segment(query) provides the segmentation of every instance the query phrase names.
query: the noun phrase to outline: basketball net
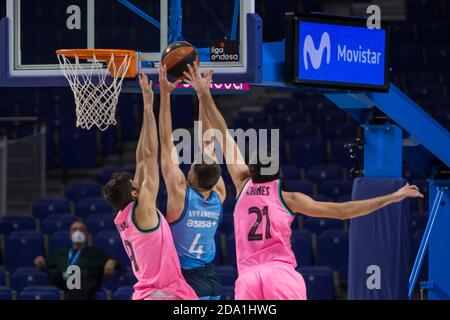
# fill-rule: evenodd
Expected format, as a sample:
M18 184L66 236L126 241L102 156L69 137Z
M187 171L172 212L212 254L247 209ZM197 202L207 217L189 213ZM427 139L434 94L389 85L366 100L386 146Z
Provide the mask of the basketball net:
M109 126L118 124L115 117L118 99L121 92L124 79L130 67L131 61L135 57L127 54L123 55L118 59L113 52L108 60L97 58L97 54L93 53L88 62L81 64L79 60L87 60L86 57L73 53L67 55L61 52L57 54L61 69L69 83L74 95L76 107L76 126L85 129L91 129L94 125L102 131L108 130Z

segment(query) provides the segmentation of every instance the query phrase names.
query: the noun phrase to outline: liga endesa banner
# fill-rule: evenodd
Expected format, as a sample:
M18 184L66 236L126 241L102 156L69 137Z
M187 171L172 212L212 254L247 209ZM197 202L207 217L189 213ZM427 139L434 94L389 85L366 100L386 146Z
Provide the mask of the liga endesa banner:
M211 90L214 91L249 91L250 89L250 84L242 83L227 83L221 84L217 83L213 83L211 86ZM190 85L182 83L177 86L177 89L193 89ZM159 85L155 83L155 87L159 88Z

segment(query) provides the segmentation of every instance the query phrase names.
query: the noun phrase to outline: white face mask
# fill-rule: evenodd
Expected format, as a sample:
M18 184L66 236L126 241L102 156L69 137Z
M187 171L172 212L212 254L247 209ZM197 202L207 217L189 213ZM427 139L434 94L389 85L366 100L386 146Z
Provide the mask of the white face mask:
M86 238L85 234L82 232L78 230L73 233L72 234L71 239L73 243L78 244L83 244L85 242Z

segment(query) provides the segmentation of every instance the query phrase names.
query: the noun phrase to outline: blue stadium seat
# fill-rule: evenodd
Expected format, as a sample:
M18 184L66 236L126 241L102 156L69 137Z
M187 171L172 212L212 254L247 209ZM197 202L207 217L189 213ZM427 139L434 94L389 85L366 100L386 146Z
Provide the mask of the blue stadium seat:
M20 268L12 274L11 283L11 288L19 292L23 290L26 286L46 285L48 280L48 275L38 269L32 268Z
M66 197L70 200L76 203L83 199L89 198L102 197L102 188L100 184L93 182L74 182L67 187L66 193Z
M303 112L313 114L319 110L322 111L327 112L331 110L336 110L336 108L334 104L324 96L322 95L312 95L305 97L303 103Z
M312 249L311 232L305 229L301 230L294 230L292 233L292 249L295 255L297 262L298 266L308 266L312 265Z
M48 215L41 223L41 231L45 234L52 235L57 231L67 231L72 223L76 220L76 217L72 215L66 214L51 214L53 215Z
M117 284L119 275L119 271L118 270L114 270L113 274L109 276L103 276L102 281L101 287L107 290L111 291L115 291L117 288Z
M7 301L12 300L12 289L8 288L10 287L0 286L0 301Z
M33 217L42 219L51 214L66 214L70 213L70 203L68 199L64 198L43 198L38 201L33 207Z
M35 227L35 222L33 217L23 216L7 216L0 220L0 234L7 236L12 232L14 231L25 230L35 230L36 226Z
M335 180L342 179L342 171L340 167L336 165L317 165L312 167L308 170L307 175L308 179L315 183L321 184L325 181L330 180Z
M274 115L284 113L298 112L298 103L296 100L289 98L275 98L273 99L272 99L267 103L265 107L265 111L269 114L273 114Z
M320 235L324 232L328 230L338 229L342 229L343 228L343 224L341 220L334 219L322 218L305 217L303 221L303 226L312 233L315 234Z
M100 137L101 153L104 157L105 156L111 155L116 153L118 148L117 133L117 129L115 126L109 128L105 131L101 132L102 133L98 132L98 133Z
M5 272L4 267L0 267L0 287L5 285Z
M107 300L107 296L105 291L97 291L95 295L95 300L102 301Z
M13 231L6 240L5 253L5 270L13 271L20 267L33 266L35 257L39 255L43 255L43 237L41 233L36 231Z
M127 172L131 174L133 177L135 170L135 168L133 167L108 167L103 169L100 175L100 183L104 186L110 180L113 173L118 172Z
M118 260L121 264L125 265L129 264L129 259L126 253L119 235L117 231L100 231L94 238L93 245L98 247L102 249L107 253L113 258Z
M234 286L222 286L221 291L222 291L221 298L223 300L234 300L235 291L234 290Z
M295 180L283 180L284 185L286 188L285 192L286 191L291 192L300 192L308 195L312 195L313 193L313 185L310 181L306 180L301 180L297 179Z
M134 291L133 287L129 286L125 286L127 287L121 287L116 290L113 294L112 296L112 300L131 300L132 295Z
M234 266L236 266L236 254L235 239L234 235L231 235L227 237L226 244L225 261L225 265Z
M274 126L278 128L283 128L290 125L298 125L298 124L306 121L306 115L302 113L297 110L297 111L282 113L281 112L276 114L274 120Z
M300 177L300 168L294 165L283 166L281 169L281 179L285 180L294 179L299 179Z
M111 231L115 230L114 218L112 214L110 213L108 214L94 214L88 217L86 220L90 233L94 235L101 231Z
M303 168L308 168L313 165L318 164L325 163L325 141L321 138L305 138L303 139L296 139L291 145L291 162Z
M19 295L19 300L60 300L60 294L59 289L53 286L34 286L30 287L26 287Z
M234 286L236 280L238 276L238 273L236 268L232 266L216 266L216 271L220 277L222 286Z
M240 112L238 116L234 121L235 125L235 128L240 128L244 129L251 128L255 128L256 123L267 123L267 118L266 114L258 112Z
M312 138L317 137L317 131L315 126L311 124L302 123L299 123L295 124L290 124L281 128L282 130L281 135L282 133L283 140L295 142L298 139L308 138Z
M344 180L327 180L320 185L319 192L324 195L337 201L338 198L343 195L347 195L352 193L353 182L352 181Z
M134 286L137 282L137 280L132 271L126 271L128 272L121 273L118 277L117 283L117 287Z
M59 143L60 153L60 166L65 169L76 169L93 168L96 166L97 156L95 131L90 131L78 129L71 129L65 128L61 130Z
M333 109L329 109L331 110L318 110L312 114L312 120L314 124L321 126L329 125L332 124L345 122L347 117L345 113L341 110Z
M351 139L343 139L337 139L331 142L331 163L335 164L347 169L355 166L355 159L351 159L348 151L344 149L344 144L355 141ZM363 160L363 152L360 150L356 150L357 159L362 168Z
M343 230L329 230L324 232L318 237L317 252L317 264L330 266L333 270L338 271L341 279L347 279L348 275L348 246L349 248L348 239L348 232Z
M70 239L69 234L67 230L60 230L62 231L57 231L49 238L49 242L48 247L49 255L51 255L62 249L64 249L70 247L72 243Z
M75 209L76 215L84 219L87 219L93 215L109 215L112 221L112 215L113 211L110 205L102 198L83 198L76 204Z
M321 266L315 266L313 267L304 267L299 269L299 271L302 275L305 281L307 289L307 296L308 300L334 300L335 298L333 276L333 271L329 267Z
M137 140L138 136L137 128L138 130L136 112L137 114L138 105L135 103L126 104L128 103L122 98L127 95L123 95L119 101L117 109L117 119L118 123L119 137L124 141L132 141ZM139 128L140 131L140 125Z
M344 138L351 138L356 137L356 127L353 125L346 123L332 123L330 124L329 124L323 128L323 137L327 139Z

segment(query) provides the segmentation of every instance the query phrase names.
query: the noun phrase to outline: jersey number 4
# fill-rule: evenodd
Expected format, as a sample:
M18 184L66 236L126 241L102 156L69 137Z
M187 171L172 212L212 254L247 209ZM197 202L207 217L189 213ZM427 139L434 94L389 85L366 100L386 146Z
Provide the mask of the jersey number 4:
M200 239L201 235L199 232L195 237L189 249L189 253L193 254L196 253L196 257L200 259L203 252L203 245L197 245Z
M261 233L257 233L259 226L260 226L263 219L264 217L267 221L266 222L265 235L264 233L265 239L269 239L272 237L270 231L270 221L268 213L268 206L264 206L262 210L256 207L251 207L249 210L249 215L253 214L257 214L257 219L253 225L248 235L248 241L259 241L264 239L263 234Z

